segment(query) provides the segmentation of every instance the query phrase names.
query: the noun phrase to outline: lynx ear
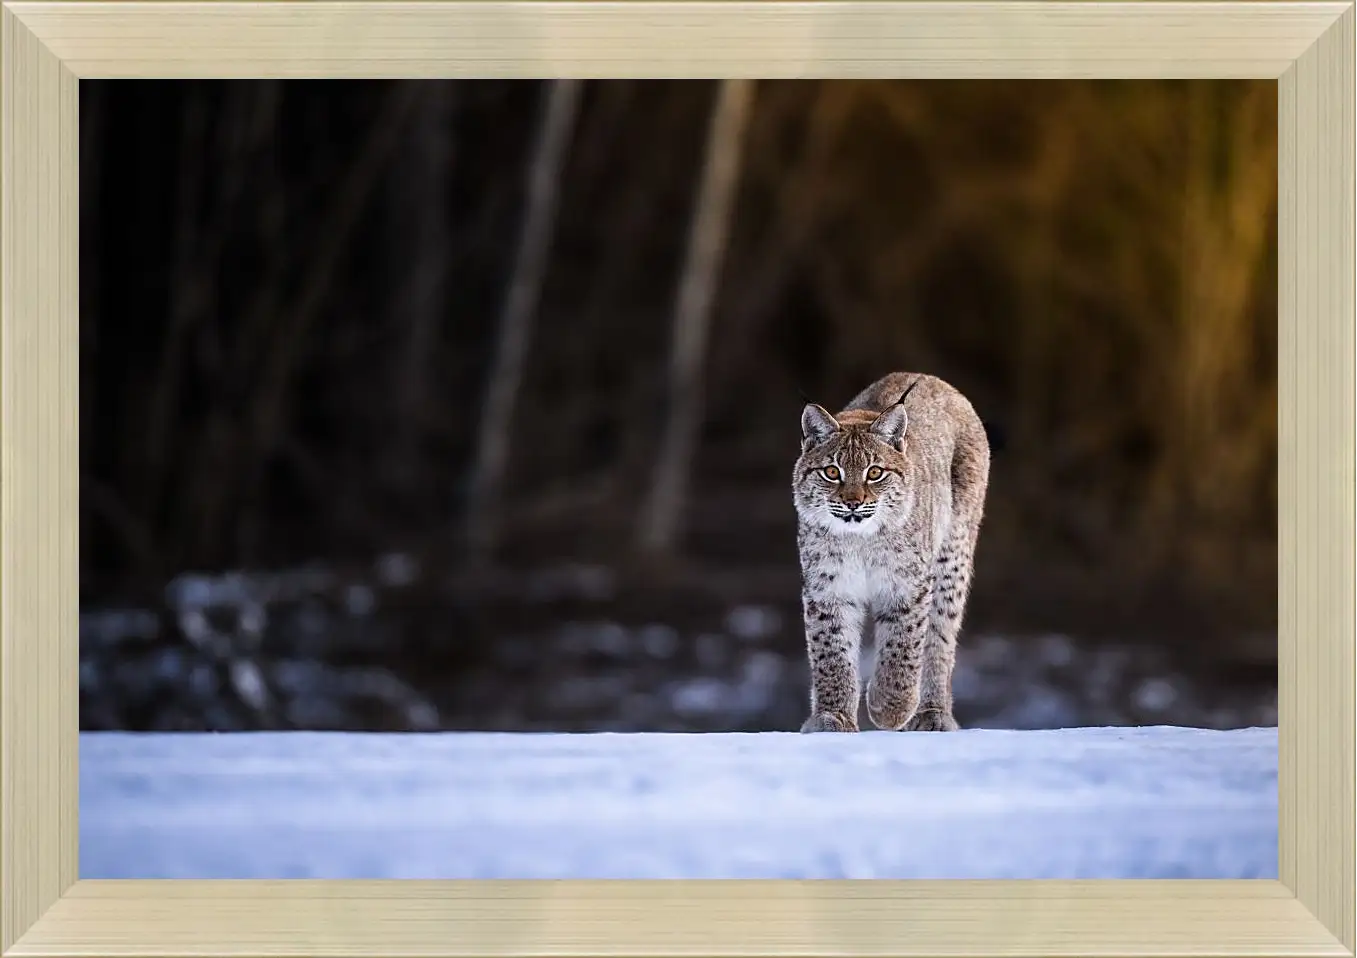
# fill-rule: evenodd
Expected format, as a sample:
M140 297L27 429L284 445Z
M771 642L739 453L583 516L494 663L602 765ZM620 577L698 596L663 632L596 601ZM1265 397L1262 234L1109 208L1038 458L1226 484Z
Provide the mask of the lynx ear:
M803 442L818 443L827 439L841 428L838 423L823 407L813 403L808 403L804 408L801 419Z
M883 411L871 425L870 432L874 437L898 450L902 448L908 424L908 415L903 405L896 404Z

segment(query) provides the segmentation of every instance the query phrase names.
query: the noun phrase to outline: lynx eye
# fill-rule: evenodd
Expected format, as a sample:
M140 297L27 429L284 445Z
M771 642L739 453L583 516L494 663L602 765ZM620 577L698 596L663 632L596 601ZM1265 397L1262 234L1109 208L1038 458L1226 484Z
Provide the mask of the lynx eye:
M867 470L864 477L870 482L875 482L880 480L884 476L884 472L882 468L874 465Z
M841 477L841 473L838 467L832 465L824 468L822 472L825 478L832 482L838 482Z

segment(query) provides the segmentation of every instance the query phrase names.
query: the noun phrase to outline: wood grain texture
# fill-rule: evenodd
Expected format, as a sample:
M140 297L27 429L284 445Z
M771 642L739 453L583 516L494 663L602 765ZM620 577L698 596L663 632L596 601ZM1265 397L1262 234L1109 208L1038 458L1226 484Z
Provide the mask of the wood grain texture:
M1354 712L1354 540L1357 536L1354 391L1354 186L1353 9L1349 9L1279 80L1279 549L1279 618L1282 640L1279 647L1280 877L1315 916L1350 948L1354 947L1354 738L1357 716Z
M1354 13L1352 3L1253 2L844 3L630 1L623 4L281 0L267 3L62 1L0 4L0 729L0 951L7 955L1173 955L1352 955L1357 894L1355 712L1357 392L1354 284ZM1084 77L1183 76L1279 77L1279 382L1280 882L982 882L628 883L78 882L76 878L77 560L76 76L560 76Z
M77 294L77 89L74 77L7 9L0 12L0 261L0 952L45 912L76 879L77 836L76 737L78 732L77 499Z
M168 882L81 882L11 954L39 956L98 955L311 955L492 956L531 955L667 956L827 954L881 956L909 954L960 955L1348 955L1279 882L1154 881L1100 882L655 882Z
M1215 76L1276 78L1349 6L1345 3L1299 2L1096 3L1019 0L965 4L848 0L833 3L709 0L614 0L610 2L277 2L65 2L11 3L10 7L68 68L81 77L383 77L400 76L499 77L572 75L590 77L1078 77Z

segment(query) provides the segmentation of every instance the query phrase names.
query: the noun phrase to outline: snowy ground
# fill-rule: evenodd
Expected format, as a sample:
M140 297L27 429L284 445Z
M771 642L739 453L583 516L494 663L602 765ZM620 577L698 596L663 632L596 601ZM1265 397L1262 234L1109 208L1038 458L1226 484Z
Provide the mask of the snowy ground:
M159 734L85 733L81 740L80 871L83 878L1271 878L1277 875L1277 730L1105 729L1037 731L968 730L949 735L864 733L858 735L734 734L381 734L315 733Z

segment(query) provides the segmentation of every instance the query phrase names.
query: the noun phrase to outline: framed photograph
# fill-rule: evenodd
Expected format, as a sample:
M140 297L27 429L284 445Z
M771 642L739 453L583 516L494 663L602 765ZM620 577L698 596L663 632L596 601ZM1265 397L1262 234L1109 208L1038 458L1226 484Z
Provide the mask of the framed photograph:
M1357 125L1352 2L556 2L120 2L0 2L0 954L7 956L195 955L1353 955L1357 945Z

